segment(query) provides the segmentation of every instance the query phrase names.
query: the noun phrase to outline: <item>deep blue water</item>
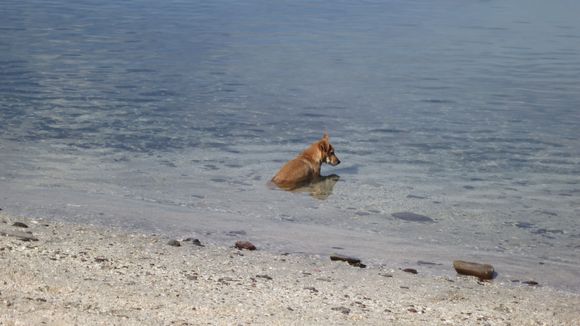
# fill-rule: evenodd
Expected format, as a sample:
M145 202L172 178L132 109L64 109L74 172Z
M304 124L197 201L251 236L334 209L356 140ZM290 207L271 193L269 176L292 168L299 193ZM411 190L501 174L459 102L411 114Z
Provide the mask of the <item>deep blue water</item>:
M4 0L0 8L0 206L8 212L180 234L197 233L219 243L229 243L229 231L241 229L269 249L325 254L335 246L378 263L409 264L428 259L444 262L459 257L487 260L500 266L506 278L534 278L553 286L580 290L580 18L580 2L570 0L406 1L18 1ZM322 170L341 177L325 200L268 189L265 184L282 164L318 138L327 130L343 164ZM412 212L432 218L433 223L395 218L397 212Z

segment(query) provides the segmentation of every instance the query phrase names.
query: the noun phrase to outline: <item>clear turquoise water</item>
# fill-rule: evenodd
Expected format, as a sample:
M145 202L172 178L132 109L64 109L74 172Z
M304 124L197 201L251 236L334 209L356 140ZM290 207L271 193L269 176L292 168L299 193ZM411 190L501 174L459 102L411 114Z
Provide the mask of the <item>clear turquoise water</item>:
M3 1L0 13L0 207L11 213L119 226L180 236L195 235L208 242L231 243L238 230L267 250L324 254L337 251L396 268L428 261L443 265L419 265L431 273L448 273L451 259L481 260L494 264L502 281L533 279L547 285L580 291L580 32L580 3L572 1L359 1L99 1L24 1ZM293 194L269 189L265 184L280 166L321 136L326 129L343 164L322 169L341 177L324 201L302 193ZM411 212L432 218L433 224L395 218L396 212Z

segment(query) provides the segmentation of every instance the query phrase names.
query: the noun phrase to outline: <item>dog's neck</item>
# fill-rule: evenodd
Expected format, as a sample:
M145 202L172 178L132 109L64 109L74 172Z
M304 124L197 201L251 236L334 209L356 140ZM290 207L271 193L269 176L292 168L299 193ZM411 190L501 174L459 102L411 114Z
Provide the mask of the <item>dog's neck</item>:
M316 171L317 175L320 175L321 166L324 161L324 157L320 151L316 148L317 144L313 144L308 148L304 151L302 152L300 156Z

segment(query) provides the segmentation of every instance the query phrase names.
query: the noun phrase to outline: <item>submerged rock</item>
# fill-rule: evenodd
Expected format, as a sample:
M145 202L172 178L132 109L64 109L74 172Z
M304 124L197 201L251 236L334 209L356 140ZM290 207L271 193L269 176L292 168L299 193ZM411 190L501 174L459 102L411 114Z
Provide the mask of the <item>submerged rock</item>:
M422 215L410 212L396 212L398 213L393 213L392 216L398 219L411 222L426 223L434 223L435 221L431 218L427 216Z
M403 269L404 272L414 274L418 274L418 271L416 269L410 268L407 268Z
M24 228L28 228L28 225L24 223L20 222L16 222L12 224L12 226L17 227Z
M247 235L247 232L243 230L239 230L235 231L230 231L226 233L229 236L234 236Z
M468 262L460 260L454 260L453 265L457 273L464 275L475 276L481 279L485 280L489 280L493 279L494 275L494 270L493 265L476 263L472 262Z
M410 194L405 198L414 199L427 199L427 197L423 196L416 195Z

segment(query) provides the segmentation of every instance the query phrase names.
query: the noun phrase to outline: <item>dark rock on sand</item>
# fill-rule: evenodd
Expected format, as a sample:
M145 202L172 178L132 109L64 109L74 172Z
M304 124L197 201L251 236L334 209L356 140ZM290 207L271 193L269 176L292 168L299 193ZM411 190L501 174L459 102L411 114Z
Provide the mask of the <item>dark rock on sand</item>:
M427 216L422 215L410 212L396 212L398 213L393 213L392 216L398 219L411 222L426 223L434 223L435 221L431 218Z
M489 280L493 279L494 275L494 269L492 265L469 262L458 260L453 261L453 265L457 273L464 275L476 276L477 277L484 280Z
M171 246L178 247L182 246L181 245L181 244L178 240L172 239L174 240L170 240L167 244Z
M319 292L316 288L312 287L304 287L305 290L309 290L314 293L318 293Z
M186 274L185 277L189 280L193 281L198 279L198 275L196 274Z
M28 225L24 223L20 222L16 222L12 224L12 226L17 227L24 228L28 228Z
M191 242L193 245L201 247L205 247L204 246L199 239L193 238L188 238L182 241L185 242Z
M263 275L256 275L257 278L260 278L268 280L272 280L274 279L270 276L265 274Z
M243 249L252 251L257 249L255 245L248 241L237 241L235 244L235 248L240 249L238 250L243 250Z
M331 308L331 310L340 312L344 314L348 314L352 311L348 308L344 307L340 306L342 307L337 307Z
M366 268L366 265L362 264L360 259L352 257L345 256L336 254L330 256L331 261L344 261L348 263L352 266L363 268Z
M418 271L416 269L410 268L407 268L403 269L404 272L414 274L418 274Z
M539 284L538 282L534 281L524 281L521 283L526 284L530 286L538 286Z

